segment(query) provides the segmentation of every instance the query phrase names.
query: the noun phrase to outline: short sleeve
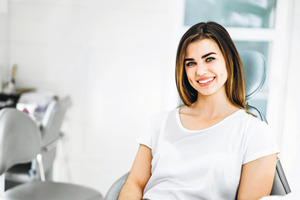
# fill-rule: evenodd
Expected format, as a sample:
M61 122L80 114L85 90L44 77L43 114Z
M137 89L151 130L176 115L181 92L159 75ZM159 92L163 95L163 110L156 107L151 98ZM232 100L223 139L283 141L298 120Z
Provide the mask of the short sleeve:
M150 117L150 118L142 127L139 132L139 136L137 140L138 143L144 145L148 147L152 150L152 153L155 152L156 147L158 142L159 136L162 129L163 125L165 122L169 112L159 112Z
M152 148L152 138L151 123L149 119L141 128L139 132L139 136L137 140L138 143L146 146L150 148L151 150Z
M260 121L257 121L254 126L254 127L250 128L249 132L247 134L247 138L245 151L243 160L243 164L245 164L251 161L255 160L264 156L270 155L275 153L279 153L279 149L277 145L276 136L275 134L270 131L270 129L269 125L264 122Z

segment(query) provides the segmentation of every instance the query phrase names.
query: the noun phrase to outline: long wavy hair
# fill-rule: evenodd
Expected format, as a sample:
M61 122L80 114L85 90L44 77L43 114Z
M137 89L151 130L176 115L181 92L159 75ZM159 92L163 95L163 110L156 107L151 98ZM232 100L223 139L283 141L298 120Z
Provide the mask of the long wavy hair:
M228 76L227 80L225 84L225 88L226 94L230 102L235 106L242 109L246 110L246 98L245 83L243 73L242 64L237 50L230 36L224 27L217 23L213 22L202 22L192 26L182 37L178 46L176 58L176 83L178 92L181 99L184 105L189 106L196 101L198 97L198 93L189 83L185 69L184 62L187 47L190 43L204 39L211 39L217 44L221 51L225 60Z

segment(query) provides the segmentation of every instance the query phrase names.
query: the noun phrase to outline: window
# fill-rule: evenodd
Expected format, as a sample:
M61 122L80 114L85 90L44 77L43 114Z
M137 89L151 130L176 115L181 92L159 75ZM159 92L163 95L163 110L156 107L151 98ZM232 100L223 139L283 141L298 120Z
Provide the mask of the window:
M257 28L274 28L274 20L275 16L276 0L185 0L185 7L184 26L190 26L199 22L200 21L209 21L211 20L219 23L226 27L234 27Z
M276 4L278 0L202 0L185 0L184 5L184 18L182 28L186 30L192 25L202 21L214 21L224 26L228 31L236 45L238 51L247 49L248 50L257 50L265 56L267 63L267 78L263 88L250 100L250 104L258 108L263 113L267 115L269 84L269 74L271 66L269 61L272 55L273 45L275 38Z

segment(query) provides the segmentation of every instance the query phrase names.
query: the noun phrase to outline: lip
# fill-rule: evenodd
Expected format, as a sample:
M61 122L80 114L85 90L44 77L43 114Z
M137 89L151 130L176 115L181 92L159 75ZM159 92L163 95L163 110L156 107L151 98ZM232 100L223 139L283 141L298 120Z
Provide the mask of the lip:
M199 78L197 81L198 84L203 87L210 85L215 79L215 77L205 77L203 78ZM205 81L205 83L200 83L201 80L201 82Z

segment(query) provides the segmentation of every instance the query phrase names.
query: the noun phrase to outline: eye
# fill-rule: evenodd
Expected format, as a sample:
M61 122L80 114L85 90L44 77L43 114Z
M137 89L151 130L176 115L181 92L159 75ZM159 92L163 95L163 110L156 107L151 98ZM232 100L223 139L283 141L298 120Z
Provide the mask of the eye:
M207 59L206 57L206 62L210 62L216 59L213 57L208 57Z
M190 67L196 64L195 62L187 62L186 65L188 67Z

